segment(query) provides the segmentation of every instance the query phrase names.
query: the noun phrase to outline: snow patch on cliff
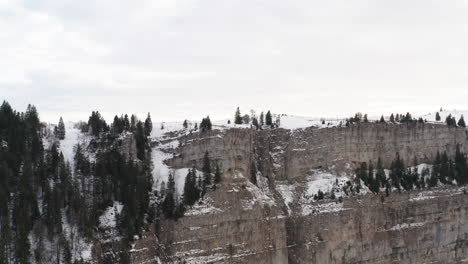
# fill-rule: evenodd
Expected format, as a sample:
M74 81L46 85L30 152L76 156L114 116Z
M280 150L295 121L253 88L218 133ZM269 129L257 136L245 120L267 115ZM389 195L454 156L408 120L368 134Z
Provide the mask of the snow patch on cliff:
M115 228L117 222L116 215L121 213L123 206L122 204L116 201L113 206L107 208L104 212L100 217L99 219L101 227Z

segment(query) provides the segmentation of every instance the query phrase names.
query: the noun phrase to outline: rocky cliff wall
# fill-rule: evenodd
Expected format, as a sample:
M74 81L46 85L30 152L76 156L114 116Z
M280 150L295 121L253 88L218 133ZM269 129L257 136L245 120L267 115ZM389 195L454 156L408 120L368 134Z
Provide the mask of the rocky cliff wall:
M347 127L322 128L324 129L309 128L292 131L281 129L257 131L248 129L234 129L184 136L179 139L180 143L176 157L168 162L172 167L190 167L195 163L200 169L203 156L207 150L213 161L219 163L224 170L231 168L249 171L253 160L264 176L271 177L277 180L303 178L310 170L315 168L334 169L340 172L349 164L353 168L363 162L376 162L380 156L385 167L389 167L398 151L407 165L414 165L415 158L420 163L433 161L437 151L446 151L450 157L454 155L457 145L464 151L468 153L468 135L466 129L436 124L397 124L363 123Z
M289 262L286 245L286 238L285 217L276 205L275 201L261 192L259 188L251 183L238 172L229 172L224 175L222 183L217 185L216 190L209 190L201 205L197 204L186 212L184 217L175 221L167 220L160 222L160 243L164 245L166 249L165 253L167 257L162 259L167 263L236 263L281 264Z
M251 263L460 263L468 258L468 195L455 188L430 192L392 193L389 198L370 194L362 196L345 198L343 203L327 202L309 205L312 209L309 214L299 213L288 214L283 199L274 191L277 181L295 182L295 186L301 186L311 169L322 168L337 172L350 171L361 162L381 158L388 167L398 151L406 164L412 164L415 156L419 163L432 161L437 151L446 151L452 157L458 144L467 153L467 137L465 129L429 124L396 125L392 124L359 124L351 127L318 129L313 128L291 131L281 129L257 131L249 129L235 129L190 134L178 137L177 147L167 150L176 154L166 163L173 168L186 168L194 165L201 169L204 153L208 152L212 162L220 165L225 172L222 184L209 191L203 203L188 210L185 216L177 221L163 221L158 228L159 243L165 248L162 260L167 263ZM249 182L250 171L253 163L261 173L258 189Z
M345 199L342 208L337 211L314 213L308 216L292 217L287 220L288 247L289 263L438 263L443 264L468 262L468 195L459 189L449 189L430 192L415 192L396 194L381 199L375 195L369 195L356 198Z

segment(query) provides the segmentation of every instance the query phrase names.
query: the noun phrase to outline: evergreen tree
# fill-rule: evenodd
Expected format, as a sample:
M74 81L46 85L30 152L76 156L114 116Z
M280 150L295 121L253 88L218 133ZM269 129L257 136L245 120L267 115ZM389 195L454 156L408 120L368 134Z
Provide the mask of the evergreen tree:
M221 182L222 177L221 172L219 165L220 164L216 164L214 179L214 183L216 183L216 184Z
M162 210L166 217L169 218L174 218L175 215L174 215L176 207L175 198L176 193L175 188L175 183L174 178L172 174L169 174L168 182L167 185L166 194L164 200L162 204Z
M385 185L386 179L385 170L384 172L382 161L380 157L379 157L377 162L376 173L376 182L379 183L379 187L382 187L382 189Z
M61 140L65 139L65 126L62 117L60 117L59 122L57 127L55 128L54 133L57 138Z
M263 110L260 115L260 126L262 127L264 124L264 115Z
M96 137L98 137L99 136L101 132L105 132L108 131L108 127L104 119L98 111L93 111L88 121L88 126L91 130L91 134Z
M253 163L252 161L250 175L251 182L255 185L257 185L257 169L254 161Z
M454 167L455 173L455 180L456 178L458 184L460 185L467 184L468 182L468 165L467 160L465 156L461 151L459 145L457 145L455 157L455 169Z
M450 114L446 117L446 124L449 126L457 126L457 123L455 117L451 117L453 116Z
M380 123L385 123L385 120L383 114L380 119Z
M362 162L360 167L356 170L356 178L362 180L367 186L369 182L368 180L368 176L369 172L368 171L367 164L366 162Z
M188 127L188 121L186 118L183 123L184 130L185 129L189 128Z
M465 128L466 126L463 115L462 115L459 120L458 122L458 126Z
M140 120L136 125L136 130L134 134L134 135L136 142L137 154L137 158L141 160L145 160L146 156L147 138L146 134L145 133L144 125Z
M198 189L196 186L196 178L195 174L193 170L189 169L189 171L187 175L185 180L184 191L183 200L185 205L189 206L193 206L198 199L200 198L200 194Z
M131 126L129 118L127 114L125 114L123 119L124 129L125 131L129 131L131 130Z
M137 117L133 114L132 113L130 120L130 130L131 132L135 132L136 128L136 124L138 121Z
M271 127L273 125L272 120L272 116L270 112L271 111L268 111L265 118L265 123L266 125Z
M255 128L257 131L259 129L259 125L258 121L256 117L255 117L253 118L252 119L252 124Z
M395 118L393 112L390 117L390 121L391 123L395 123Z
M203 132L208 131L212 129L212 124L210 119L208 115L206 118L203 118L200 124L200 128L201 132Z
M147 137L150 136L153 128L153 126L150 113L148 113L147 117L144 124L144 128L145 134Z
M403 161L400 157L400 155L397 151L395 160L392 162L390 170L390 178L394 187L398 190L400 191L401 189L401 183L403 178L404 178L406 171Z
M437 121L441 121L441 117L439 113L440 112L436 112L435 120Z
M242 119L239 107L238 106L235 113L234 122L236 124L242 124Z

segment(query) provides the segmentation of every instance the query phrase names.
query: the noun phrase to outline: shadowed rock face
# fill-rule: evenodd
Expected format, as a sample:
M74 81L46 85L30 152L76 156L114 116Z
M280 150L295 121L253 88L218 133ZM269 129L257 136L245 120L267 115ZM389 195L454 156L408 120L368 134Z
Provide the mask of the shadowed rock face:
M398 151L407 165L413 165L415 156L419 163L432 161L437 151L445 151L453 157L457 144L467 153L467 135L465 129L429 124L396 125L392 124L359 124L351 127L320 129L310 128L292 131L281 129L257 131L248 129L234 129L193 134L178 138L180 144L178 148L169 150L176 153L175 157L166 163L175 168L186 168L194 165L201 169L203 156L207 150L213 163L219 164L224 171L222 185L206 194L215 210L205 214L188 214L176 222L168 221L161 222L159 243L165 248L163 256L166 261L186 260L190 263L459 263L468 258L468 196L460 189L455 188L430 192L415 192L393 193L388 198L370 194L363 196L345 198L338 210L313 212L309 215L288 216L284 209L284 202L275 191L275 183L278 179L302 183L311 169L319 168L328 169L340 173L347 170L351 170L361 162L376 161L380 156L387 168ZM254 198L248 180L253 162L262 174L259 187L273 199L274 204L258 203L249 204ZM245 177L236 177L234 171L243 173Z

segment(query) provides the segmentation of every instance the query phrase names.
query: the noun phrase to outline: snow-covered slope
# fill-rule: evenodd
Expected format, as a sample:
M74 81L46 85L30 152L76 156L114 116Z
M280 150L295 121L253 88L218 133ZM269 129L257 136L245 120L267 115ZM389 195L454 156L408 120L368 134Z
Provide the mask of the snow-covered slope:
M439 122L445 122L447 116L450 115L456 119L458 121L461 116L464 116L464 118L468 117L468 111L464 110L453 110L447 111L449 110L442 110L444 111L439 111L439 114L441 118L441 121ZM438 112L433 112L420 116L424 119L425 119L430 122L436 122L436 113Z

